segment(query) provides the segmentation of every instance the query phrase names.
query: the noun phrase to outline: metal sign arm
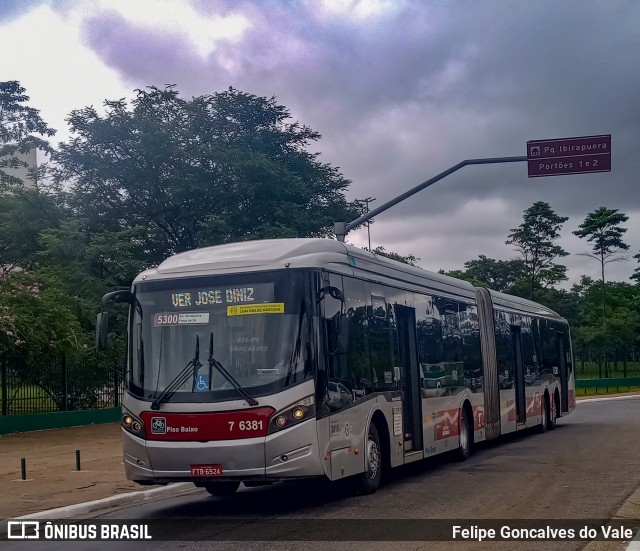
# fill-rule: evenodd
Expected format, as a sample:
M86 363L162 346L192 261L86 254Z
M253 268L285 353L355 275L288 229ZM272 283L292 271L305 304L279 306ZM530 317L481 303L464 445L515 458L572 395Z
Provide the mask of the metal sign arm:
M470 159L461 162L444 171L432 178L420 184L395 198L365 214L349 223L341 222L335 222L334 227L335 234L338 241L344 242L346 234L351 230L400 202L467 165L519 162L527 161L527 156L518 156L516 157L509 157Z

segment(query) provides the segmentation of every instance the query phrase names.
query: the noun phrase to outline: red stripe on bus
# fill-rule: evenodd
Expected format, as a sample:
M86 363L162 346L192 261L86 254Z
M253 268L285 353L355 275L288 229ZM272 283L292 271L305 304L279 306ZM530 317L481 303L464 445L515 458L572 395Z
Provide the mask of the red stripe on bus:
M437 412L436 434L435 439L440 440L459 435L459 422L460 408L440 411Z
M148 440L179 441L205 441L253 438L267 435L269 419L275 411L271 406L247 410L209 413L173 413L143 412L140 416L145 425L146 436Z

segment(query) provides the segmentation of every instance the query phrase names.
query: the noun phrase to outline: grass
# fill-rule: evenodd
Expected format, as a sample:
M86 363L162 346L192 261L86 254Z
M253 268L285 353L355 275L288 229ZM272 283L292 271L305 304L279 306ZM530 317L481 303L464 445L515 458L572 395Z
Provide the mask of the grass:
M7 390L7 397L9 401L8 412L11 415L15 415L58 411L58 408L54 400L42 389L36 385L22 385L17 389L11 386ZM2 394L2 387L0 384L0 397Z
M607 387L585 388L576 389L576 396L605 396L608 394L616 394L629 392L640 391L640 387L636 386L621 386L617 387Z

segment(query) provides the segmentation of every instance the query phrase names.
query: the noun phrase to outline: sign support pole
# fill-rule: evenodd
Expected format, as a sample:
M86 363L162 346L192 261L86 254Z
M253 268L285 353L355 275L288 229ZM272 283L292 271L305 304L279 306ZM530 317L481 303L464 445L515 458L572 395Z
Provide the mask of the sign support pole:
M435 176L371 211L348 223L342 222L334 222L334 231L338 241L344 242L346 234L353 229L400 202L467 165L492 164L518 162L523 162L529 159L525 156L518 156L514 157L508 157L469 159L461 162Z

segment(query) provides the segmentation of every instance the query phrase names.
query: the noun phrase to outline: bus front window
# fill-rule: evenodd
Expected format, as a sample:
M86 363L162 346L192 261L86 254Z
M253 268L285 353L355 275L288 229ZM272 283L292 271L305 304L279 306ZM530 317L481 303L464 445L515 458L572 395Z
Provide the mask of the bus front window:
M131 367L127 387L135 396L153 400L169 387L178 386L167 401L178 402L202 402L239 399L237 383L251 396L265 395L299 383L315 375L312 331L313 323L304 272L225 276L142 283L135 288L137 306L133 310L131 341ZM177 377L190 361L194 367L183 377Z

